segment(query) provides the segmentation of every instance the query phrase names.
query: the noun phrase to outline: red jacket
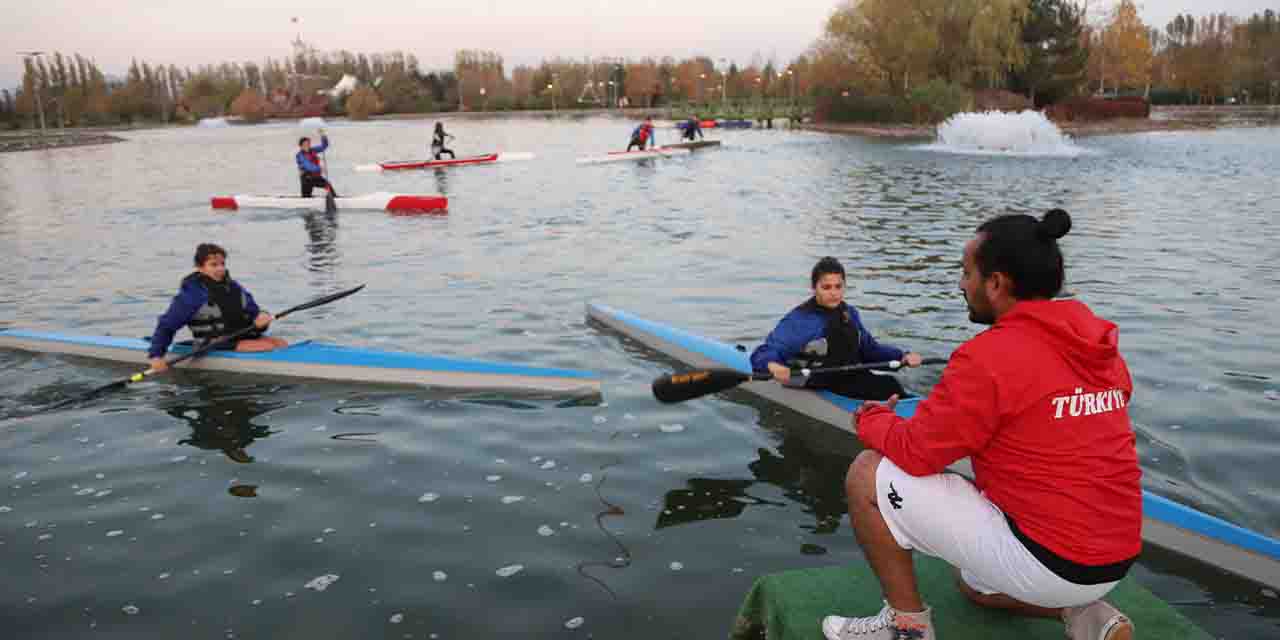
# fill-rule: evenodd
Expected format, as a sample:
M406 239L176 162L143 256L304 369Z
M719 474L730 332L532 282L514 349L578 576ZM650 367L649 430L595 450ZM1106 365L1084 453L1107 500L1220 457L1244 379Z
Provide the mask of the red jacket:
M1118 351L1118 326L1097 316L1080 301L1021 301L994 324L955 351L940 380L910 419L903 419L879 405L863 410L857 418L858 435L868 447L877 450L913 476L936 474L955 461L970 456L978 488L1031 539L1069 561L1092 566L1127 561L1141 550L1142 499L1141 474L1127 408L1133 386L1129 372Z

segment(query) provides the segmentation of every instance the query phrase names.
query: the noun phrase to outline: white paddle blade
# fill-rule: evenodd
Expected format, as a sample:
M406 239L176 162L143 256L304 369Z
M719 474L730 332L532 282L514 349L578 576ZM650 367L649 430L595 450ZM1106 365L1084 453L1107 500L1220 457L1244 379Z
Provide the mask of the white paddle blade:
M356 165L353 169L357 172L379 172L383 170L381 165L377 164L366 164L362 165Z
M536 157L534 153L530 152L503 152L498 155L497 161L502 162L525 161L534 159Z

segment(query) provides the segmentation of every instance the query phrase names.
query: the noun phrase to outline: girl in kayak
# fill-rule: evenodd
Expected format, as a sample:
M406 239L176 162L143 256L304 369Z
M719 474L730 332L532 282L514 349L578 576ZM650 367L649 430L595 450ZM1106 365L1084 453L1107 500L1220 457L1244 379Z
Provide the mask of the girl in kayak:
M647 146L654 146L656 142L654 135L654 129L652 124L651 117L646 117L643 123L635 128L631 136L630 142L627 148L628 153L634 147L638 147L641 152L645 150Z
M184 278L168 309L160 318L151 339L151 345L148 353L151 369L158 372L168 369L164 356L176 333L184 326L189 327L196 341L196 348L208 341L252 326L256 329L238 340L221 345L216 349L249 352L268 351L287 346L286 340L262 335L273 320L272 315L260 309L250 293L229 276L225 263L227 251L216 244L203 243L198 246L194 257L195 271Z
M442 122L437 121L435 125L431 147L431 152L433 160L440 160L445 153L449 154L451 159L457 158L453 151L445 147L445 142L447 138L453 138L453 136L445 132Z
M884 400L895 394L907 395L895 377L865 371L804 377L792 374L792 367L810 368L831 367L896 360L912 367L920 366L922 359L919 354L905 351L895 346L879 343L861 323L858 312L844 301L846 276L843 266L834 257L823 257L810 272L813 297L788 313L768 336L765 343L756 348L750 358L753 369L759 373L768 372L783 385L829 390L844 396L859 399Z
M697 138L705 138L698 117L694 114L685 124L683 128L683 139L693 141Z
M327 190L331 196L337 197L336 192L324 176L319 154L324 152L329 145L327 138L321 129L321 146L313 148L309 137L302 137L299 141L299 150L295 158L300 175L301 191L301 196L305 198L311 198L313 189L319 187Z

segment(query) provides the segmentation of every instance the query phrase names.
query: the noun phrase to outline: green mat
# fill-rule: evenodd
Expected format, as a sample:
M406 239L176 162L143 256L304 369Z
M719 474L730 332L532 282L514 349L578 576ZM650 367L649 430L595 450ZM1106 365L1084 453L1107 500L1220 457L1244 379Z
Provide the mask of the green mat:
M876 615L882 606L879 584L869 566L864 565L790 571L758 577L740 609L730 637L735 640L759 639L776 640L822 640L821 621L825 615L864 616ZM1064 639L1064 625L1060 621L1016 617L1004 612L980 608L969 601L954 587L954 570L941 560L916 553L915 562L918 581L925 600L933 609L933 622L938 640L1002 639L1031 639L1060 640ZM1209 635L1131 578L1126 578L1106 599L1132 619L1137 638L1180 640L1212 640Z

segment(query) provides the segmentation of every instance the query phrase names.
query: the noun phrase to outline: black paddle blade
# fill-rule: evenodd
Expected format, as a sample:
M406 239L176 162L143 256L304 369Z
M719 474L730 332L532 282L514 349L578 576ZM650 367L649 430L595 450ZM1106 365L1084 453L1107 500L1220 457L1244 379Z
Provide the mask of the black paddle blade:
M652 385L653 396L659 401L665 403L677 403L703 396L731 389L751 379L750 375L729 369L710 369L677 374L664 375L655 379Z
M326 213L331 214L337 212L336 200L334 195L333 195L332 191L328 191L325 200Z
M297 306L288 309L274 316L278 319L282 318L292 313L312 308L329 303L354 294L366 287L365 283L350 289L325 296Z

